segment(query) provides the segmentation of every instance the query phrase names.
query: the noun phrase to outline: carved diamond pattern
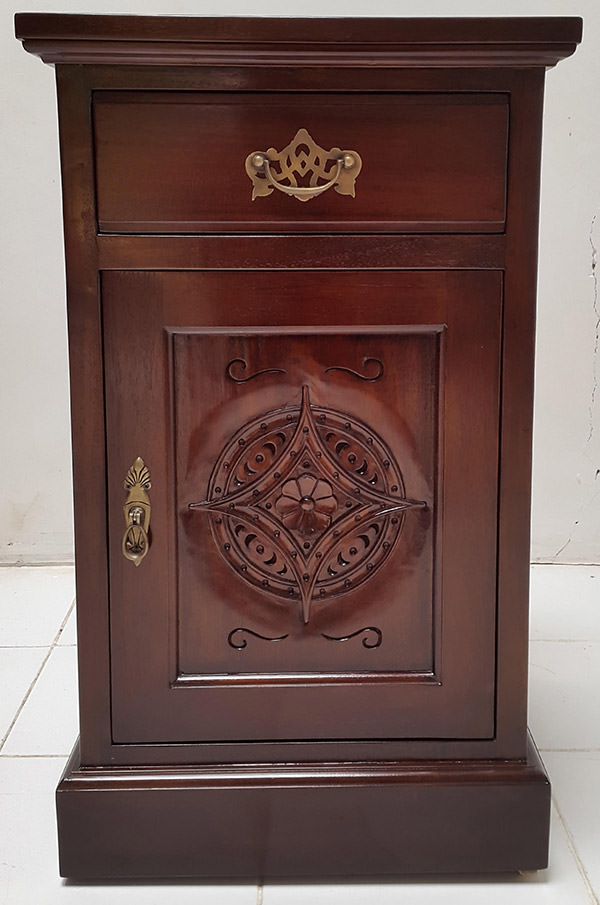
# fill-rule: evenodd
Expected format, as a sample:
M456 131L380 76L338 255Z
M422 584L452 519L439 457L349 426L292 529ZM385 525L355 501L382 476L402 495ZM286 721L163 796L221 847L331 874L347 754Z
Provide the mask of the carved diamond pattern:
M300 604L304 622L308 624L314 602L324 603L354 590L375 573L390 555L400 535L407 509L424 508L426 503L406 497L402 474L390 450L371 428L351 415L311 404L307 386L302 388L302 404L271 411L244 425L228 442L219 457L211 475L206 501L189 503L189 508L208 513L215 542L226 562L245 580L268 595Z

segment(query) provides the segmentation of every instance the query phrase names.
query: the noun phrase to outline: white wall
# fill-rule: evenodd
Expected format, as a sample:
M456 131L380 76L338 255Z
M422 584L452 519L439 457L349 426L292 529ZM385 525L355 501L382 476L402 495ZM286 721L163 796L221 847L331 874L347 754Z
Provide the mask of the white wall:
M533 559L569 562L600 562L600 379L598 271L594 274L595 248L600 248L600 129L597 109L600 84L600 5L597 0L493 0L418 0L373 0L369 5L355 0L308 0L300 6L280 0L224 0L208 3L132 0L120 9L114 3L38 0L34 8L39 11L211 15L357 15L404 16L583 15L585 41L574 56L548 72L543 170L533 514ZM5 3L1 12L0 45L2 204L0 208L1 302L0 315L0 562L65 560L72 558L68 385L58 157L53 70L25 53L14 39L12 19L15 8Z

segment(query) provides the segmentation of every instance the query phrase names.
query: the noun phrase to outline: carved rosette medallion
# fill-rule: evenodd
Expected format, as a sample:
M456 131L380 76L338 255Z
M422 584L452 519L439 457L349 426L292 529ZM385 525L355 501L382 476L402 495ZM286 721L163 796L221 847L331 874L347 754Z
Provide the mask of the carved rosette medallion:
M216 546L230 567L244 580L265 594L300 605L304 622L309 623L312 604L340 597L360 586L380 569L397 543L408 509L423 508L426 503L407 498L400 468L382 439L367 425L349 414L310 404L308 387L303 387L301 404L271 411L245 424L228 442L218 458L210 478L206 500L189 504L191 509L207 512Z

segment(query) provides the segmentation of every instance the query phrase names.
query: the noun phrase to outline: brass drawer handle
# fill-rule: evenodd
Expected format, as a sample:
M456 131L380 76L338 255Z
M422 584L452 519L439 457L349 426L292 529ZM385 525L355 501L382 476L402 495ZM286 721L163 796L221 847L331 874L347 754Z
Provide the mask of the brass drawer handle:
M308 201L333 187L339 194L355 196L354 185L362 167L361 156L355 151L333 148L327 151L316 144L306 129L301 128L290 142L280 153L274 147L264 151L253 151L247 156L245 164L246 171L253 184L252 198L270 195L274 189L303 201ZM306 178L311 173L308 186L298 185L298 180Z
M138 457L128 471L124 486L128 492L124 506L125 528L122 544L122 552L124 557L138 566L147 554L149 546L148 532L150 523L151 509L150 500L147 492L151 487L149 471L142 458Z

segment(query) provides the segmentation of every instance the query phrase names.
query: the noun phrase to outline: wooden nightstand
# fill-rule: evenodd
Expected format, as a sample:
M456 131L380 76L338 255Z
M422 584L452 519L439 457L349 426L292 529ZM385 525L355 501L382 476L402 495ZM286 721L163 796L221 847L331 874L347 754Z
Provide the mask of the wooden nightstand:
M526 726L529 518L538 192L544 68L573 53L582 33L580 19L384 20L207 19L21 14L15 28L26 49L57 67L66 242L73 424L81 737L57 791L61 873L78 878L197 876L237 879L388 877L404 873L533 869L546 864L550 789Z

